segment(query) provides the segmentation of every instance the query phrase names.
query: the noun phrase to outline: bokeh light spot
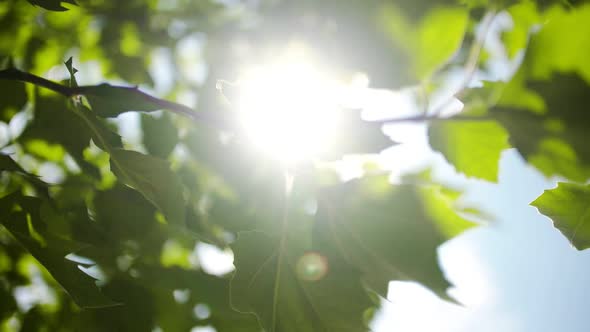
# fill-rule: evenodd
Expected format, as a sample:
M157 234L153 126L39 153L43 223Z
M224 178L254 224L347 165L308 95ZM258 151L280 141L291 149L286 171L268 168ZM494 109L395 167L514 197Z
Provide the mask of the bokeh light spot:
M308 252L299 258L296 267L296 271L299 278L303 280L310 281L317 281L322 279L327 273L329 269L328 261L326 257L317 252Z

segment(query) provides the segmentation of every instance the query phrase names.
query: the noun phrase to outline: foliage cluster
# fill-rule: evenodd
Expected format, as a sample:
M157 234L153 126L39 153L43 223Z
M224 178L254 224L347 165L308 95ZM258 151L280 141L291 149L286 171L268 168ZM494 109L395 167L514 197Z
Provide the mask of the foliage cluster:
M427 122L430 146L465 176L496 182L501 151L514 147L530 165L549 177L557 176L564 181L532 202L580 250L590 247L590 186L590 148L587 143L590 66L586 58L590 44L590 5L572 1L416 0L410 1L354 0L233 2L229 1L6 0L0 3L0 172L0 330L39 331L188 331L195 326L212 326L218 331L364 331L391 280L417 281L448 301L448 283L437 263L436 247L475 224L465 219L478 211L461 209L455 202L460 194L423 176L409 176L394 186L368 167L363 178L343 182L335 171L312 163L288 171L295 176L288 197L285 193L286 176L282 165L249 149L236 130L234 111L215 88L216 80L236 77L240 64L271 54L290 40L303 40L337 68L367 73L375 87L393 89L416 85L427 96L441 86L449 73L461 68L468 78L459 92L465 108L458 114L446 118L435 110L399 121ZM394 144L381 131L382 122L364 122L357 111L346 110L346 127L339 132L338 148L322 159L328 161L339 160L344 154L374 154ZM488 81L478 88L469 88L473 71L490 72L483 41L490 23L499 14L511 16L514 26L500 34L504 50L516 69L507 81ZM209 274L194 250L204 244L233 251L235 271L220 275ZM49 294L27 306L17 302L17 291L39 286ZM126 131L119 115L139 118L139 137ZM157 80L160 72L167 72L168 83ZM158 95L162 100L139 91L134 85ZM194 102L186 106L165 100ZM125 87L101 82L120 82Z

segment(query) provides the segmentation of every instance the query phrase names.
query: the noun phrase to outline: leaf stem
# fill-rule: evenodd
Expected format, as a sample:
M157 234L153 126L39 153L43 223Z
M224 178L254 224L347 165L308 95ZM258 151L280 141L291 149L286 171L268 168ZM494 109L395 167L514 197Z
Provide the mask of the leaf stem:
M285 191L283 209L282 223L281 236L279 244L279 249L277 261L277 268L275 276L275 282L273 296L272 326L272 331L276 331L276 318L280 286L280 282L284 251L285 251L287 239L288 226L289 206L290 208L289 202L292 190L294 180L294 176L287 170L285 172Z

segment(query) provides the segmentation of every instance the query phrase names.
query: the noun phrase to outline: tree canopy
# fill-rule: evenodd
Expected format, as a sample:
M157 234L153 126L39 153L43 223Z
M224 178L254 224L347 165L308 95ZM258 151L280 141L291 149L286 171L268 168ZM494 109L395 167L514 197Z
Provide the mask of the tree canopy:
M428 0L221 1L173 0L8 0L0 3L0 331L189 331L196 326L209 326L218 331L366 331L391 280L419 282L445 301L456 302L447 292L450 285L438 263L436 247L486 219L477 209L456 203L462 193L432 178L427 171L404 174L395 183L371 156L405 142L394 142L383 129L391 124L418 123L427 126L428 141L460 174L492 182L497 181L500 154L511 147L545 176L560 178L560 184L531 202L578 251L590 248L590 148L588 144L590 84L590 5L584 1ZM371 118L361 107L338 105L326 128L318 125L322 116L310 103L328 109L331 95L312 80L305 82L314 93L290 99L299 87L268 77L262 80L262 100L252 101L255 108L263 108L268 100L276 101L261 118L272 126L248 132L243 123L244 92L256 82L244 80L244 65L271 63L293 45L303 45L306 54L340 82L367 81L371 88L404 93L414 107ZM266 130L272 133L262 139L286 151L302 141L315 154L287 162L252 143L252 136ZM508 74L499 78L490 60L498 56L485 46L498 15L511 17L512 26L497 33ZM203 244L233 255L233 270L213 272L198 251ZM18 301L17 288L40 284L49 294L25 307ZM347 176L338 166L352 156L363 162L360 176ZM298 124L295 141L277 136ZM303 120L281 112L281 107L310 116ZM316 134L329 133L329 144L323 146ZM434 98L451 87L449 98ZM295 76L308 67L296 66ZM447 83L458 76L458 86ZM460 99L460 110L450 107Z

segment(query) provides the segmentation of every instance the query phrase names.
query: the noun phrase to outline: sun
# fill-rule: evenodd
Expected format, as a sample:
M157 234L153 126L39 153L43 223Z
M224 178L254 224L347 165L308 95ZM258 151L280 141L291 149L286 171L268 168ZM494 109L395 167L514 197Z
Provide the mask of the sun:
M240 123L247 137L256 148L271 157L287 163L294 163L311 159L330 149L337 127L339 108L338 96L341 90L341 84L325 72L316 64L306 57L304 52L291 50L273 62L249 66L242 74L238 82L238 93L236 104Z

